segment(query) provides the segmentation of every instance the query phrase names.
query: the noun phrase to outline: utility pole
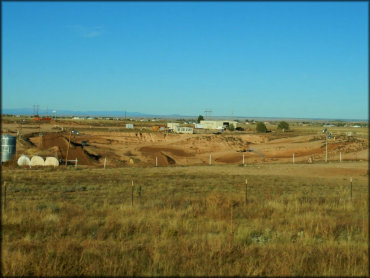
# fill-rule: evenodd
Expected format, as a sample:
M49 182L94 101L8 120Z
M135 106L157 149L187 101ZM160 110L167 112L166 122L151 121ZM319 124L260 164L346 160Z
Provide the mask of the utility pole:
M205 112L205 114L206 119L210 120L208 118L208 114L209 116L212 112L212 110L207 110L203 111Z
M69 137L67 149L66 156L65 166L67 166L68 159L68 155L70 144L71 137L72 133L72 132L71 130Z

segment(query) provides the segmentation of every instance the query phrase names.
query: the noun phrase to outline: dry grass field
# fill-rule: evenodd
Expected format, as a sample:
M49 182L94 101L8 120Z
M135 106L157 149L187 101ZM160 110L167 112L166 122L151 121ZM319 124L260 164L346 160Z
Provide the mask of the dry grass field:
M2 273L6 276L51 276L102 275L175 276L179 275L204 276L234 275L309 276L317 275L364 276L369 275L368 246L368 162L344 162L340 163L290 164L251 164L244 167L235 165L158 167L127 167L99 169L86 166L72 167L22 169L15 167L2 167L2 193L6 184L6 206L2 212ZM351 176L353 189L352 200L350 182ZM248 182L246 202L246 178Z
M291 122L291 131L283 133L278 131L275 124L266 125L272 133L256 134L255 125L243 123L245 130L215 134L206 131L195 134L175 134L152 131L151 126L166 122L134 122L136 128L130 131L124 127L124 121L58 119L51 123L35 123L29 118L4 117L2 121L2 133L17 135L17 153L13 160L2 164L2 273L6 276L75 276L79 275L140 276L252 276L256 275L277 276L369 276L368 243L369 198L368 189L368 128L334 127L330 129L333 136L328 142L328 163L324 163L325 153L325 137L322 133L322 124L302 125ZM63 161L66 156L69 134L73 127L81 133L77 136L72 136L69 151L69 159L78 158L78 167L71 166L20 168L15 163L20 154L47 156L54 156ZM102 168L106 157L108 167ZM251 148L254 152L240 152ZM246 166L241 166L243 155ZM212 166L208 165L212 153ZM157 157L159 167L154 167ZM294 153L295 165L291 162Z

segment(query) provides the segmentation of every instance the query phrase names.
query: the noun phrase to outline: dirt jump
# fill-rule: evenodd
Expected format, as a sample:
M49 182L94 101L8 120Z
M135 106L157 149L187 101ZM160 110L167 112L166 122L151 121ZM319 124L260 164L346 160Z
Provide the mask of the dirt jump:
M107 165L115 167L127 165L154 166L156 162L158 166L175 165L196 165L209 164L211 159L211 164L234 164L268 162L291 162L294 153L295 162L308 162L323 161L325 156L325 137L318 135L287 136L282 138L275 138L268 134L178 134L154 132L108 132L86 131L76 135L71 135L69 143L69 134L65 132L47 132L30 134L23 140L19 140L18 155L24 154L56 157L59 161L64 162L66 158L68 148L68 160L78 160L78 164L96 166L101 165L106 161ZM338 161L340 155L342 160L368 160L368 139L339 136L333 140L329 140L327 148L329 160Z

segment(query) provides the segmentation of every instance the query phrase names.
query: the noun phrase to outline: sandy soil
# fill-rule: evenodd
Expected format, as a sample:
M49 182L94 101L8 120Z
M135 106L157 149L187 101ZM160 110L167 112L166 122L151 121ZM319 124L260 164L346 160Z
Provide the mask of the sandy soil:
M267 134L245 134L235 133L213 134L168 134L159 132L135 131L130 132L126 131L119 132L105 127L105 131L81 125L76 128L81 129L80 134L72 136L68 156L69 161L77 158L80 165L103 165L105 157L108 166L141 165L155 165L156 157L159 166L170 165L196 165L209 164L210 156L212 163L217 165L234 164L242 164L243 156L246 164L265 162L271 163L292 162L293 152L296 163L308 163L309 158L314 163L318 161L323 161L325 157L325 137L321 134L316 134L292 136L288 133L284 134L271 133ZM38 126L34 124L24 125L22 129L22 135L17 138L17 158L22 154L48 156L53 156L65 161L68 145L69 133L65 131L68 126L63 127L52 123ZM359 160L368 161L368 139L340 135L328 140L328 161L339 161L339 153L342 153L342 160ZM16 135L17 126L4 125L9 134ZM82 144L84 140L87 144Z

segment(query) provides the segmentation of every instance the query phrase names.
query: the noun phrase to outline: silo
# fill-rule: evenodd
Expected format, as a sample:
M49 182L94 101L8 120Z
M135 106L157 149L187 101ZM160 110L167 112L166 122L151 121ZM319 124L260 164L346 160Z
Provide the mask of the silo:
M16 151L16 137L11 135L3 134L2 136L1 143L2 141L1 156L1 162L6 162L10 160L15 155Z

